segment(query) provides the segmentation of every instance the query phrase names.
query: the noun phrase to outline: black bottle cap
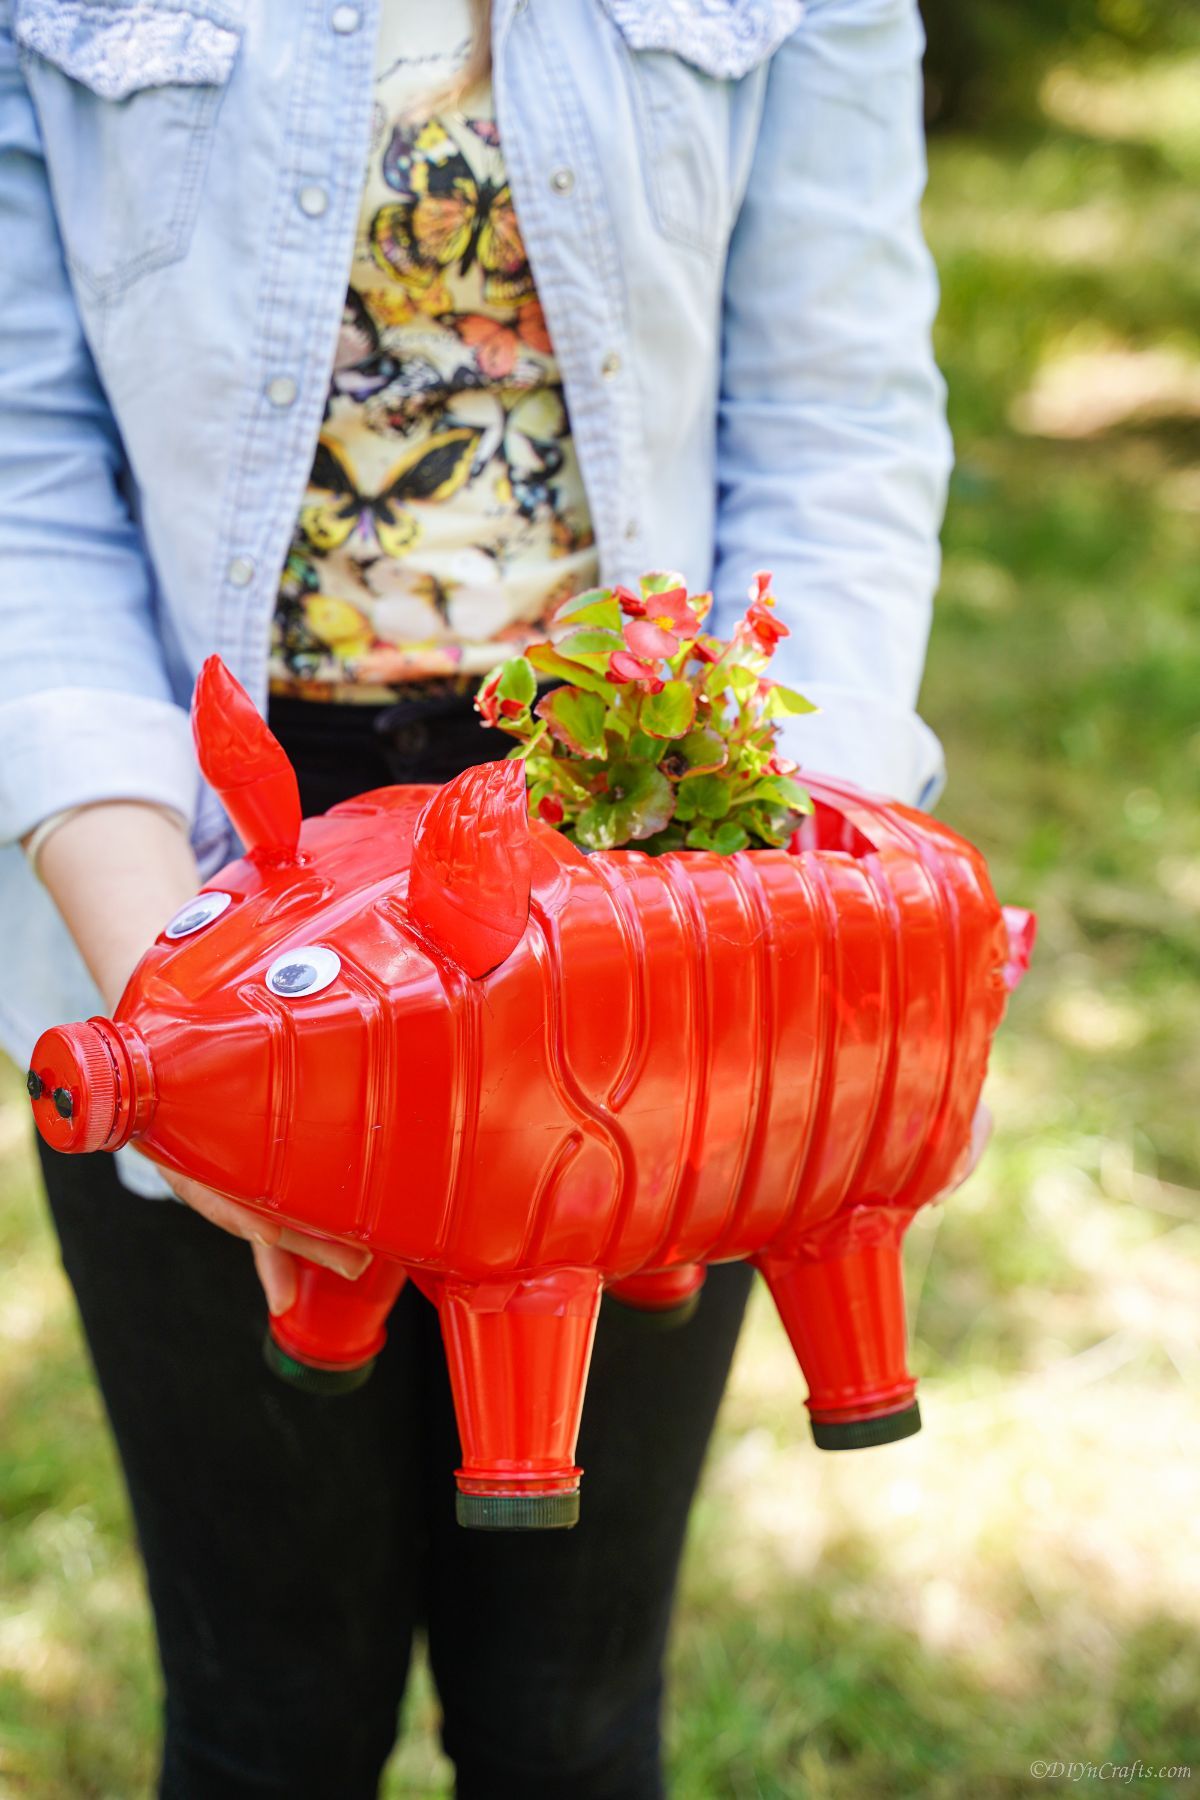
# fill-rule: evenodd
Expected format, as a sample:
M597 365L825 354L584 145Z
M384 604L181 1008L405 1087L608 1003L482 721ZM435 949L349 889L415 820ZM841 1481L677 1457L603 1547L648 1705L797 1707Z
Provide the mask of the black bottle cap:
M609 1290L603 1296L603 1307L614 1309L625 1325L650 1332L668 1332L687 1324L695 1315L699 1307L703 1290L699 1288L677 1305L661 1308L651 1308L634 1305L621 1299Z
M456 1496L456 1517L460 1525L474 1529L497 1531L568 1529L578 1524L580 1500L578 1488L567 1491L518 1495L487 1495L458 1492Z
M921 1428L919 1404L914 1400L910 1405L899 1410L872 1418L839 1422L811 1421L813 1441L820 1449L834 1451L871 1447L897 1441L916 1434Z
M375 1361L372 1357L364 1363L343 1369L329 1369L314 1367L292 1356L281 1348L268 1331L263 1344L264 1359L269 1369L283 1381L300 1391L316 1395L332 1396L351 1392L362 1386L370 1376Z

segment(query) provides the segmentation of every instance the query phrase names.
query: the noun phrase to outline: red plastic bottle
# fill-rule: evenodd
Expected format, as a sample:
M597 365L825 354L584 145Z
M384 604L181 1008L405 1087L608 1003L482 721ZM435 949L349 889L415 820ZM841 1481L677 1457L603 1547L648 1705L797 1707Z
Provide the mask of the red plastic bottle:
M528 815L522 763L480 765L444 788L383 788L302 824L293 772L248 699L215 657L201 674L193 712L201 761L247 847L167 927L133 975L113 1018L48 1030L35 1048L29 1081L39 1131L60 1151L111 1150L135 1138L146 1154L280 1220L373 1250L374 1264L355 1285L308 1264L295 1306L271 1324L271 1355L280 1373L327 1391L361 1379L382 1342L387 1314L407 1274L439 1309L460 1429L459 1519L483 1528L567 1525L577 1518L579 1478L573 1455L601 1293L654 1313L693 1308L708 1263L749 1258L764 1272L807 1379L815 1440L828 1449L887 1442L920 1428L906 1356L900 1245L914 1211L949 1186L964 1156L995 1030L1033 942L1030 914L1001 914L979 853L932 819L828 780L809 780L817 808L789 850L651 856L628 850L587 856Z

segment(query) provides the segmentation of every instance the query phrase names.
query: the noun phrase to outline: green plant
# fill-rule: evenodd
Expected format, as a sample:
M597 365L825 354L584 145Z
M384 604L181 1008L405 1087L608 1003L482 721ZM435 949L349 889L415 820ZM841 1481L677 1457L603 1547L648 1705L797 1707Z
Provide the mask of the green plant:
M769 574L755 575L748 608L726 642L702 630L713 600L710 593L689 595L680 576L659 571L642 577L638 594L622 586L581 592L558 609L550 638L495 667L480 685L475 704L483 719L521 740L511 754L526 759L531 812L586 850L607 850L632 842L652 853L688 848L722 852L785 844L811 802L777 745L779 719L815 710L801 695L763 678L771 654L789 630L774 616ZM538 696L539 677L559 683Z

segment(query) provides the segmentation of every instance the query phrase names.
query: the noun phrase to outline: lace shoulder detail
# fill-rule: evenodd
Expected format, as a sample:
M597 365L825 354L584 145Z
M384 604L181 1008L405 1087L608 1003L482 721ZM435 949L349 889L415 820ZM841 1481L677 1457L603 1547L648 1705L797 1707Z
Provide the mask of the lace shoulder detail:
M738 79L768 57L798 28L805 10L803 0L600 0L632 50L670 51L717 79Z
M13 29L17 41L105 100L120 101L139 90L160 86L221 84L229 78L239 45L239 31L192 11L164 7L149 0L122 0L121 4L97 4L82 0L23 0L17 11Z

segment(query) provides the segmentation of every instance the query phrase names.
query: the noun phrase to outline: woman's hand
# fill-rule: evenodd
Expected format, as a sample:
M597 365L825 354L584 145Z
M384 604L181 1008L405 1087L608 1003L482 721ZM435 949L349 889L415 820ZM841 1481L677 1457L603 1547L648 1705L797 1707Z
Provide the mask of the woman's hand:
M201 883L186 833L174 819L151 805L115 800L93 805L70 817L51 834L40 852L39 871L112 1014L134 967L172 914L195 894ZM319 1239L279 1224L190 1178L162 1172L180 1200L222 1229L249 1242L271 1313L286 1311L296 1296L296 1257L301 1255L352 1279L364 1271L371 1253Z
M363 1272L371 1260L370 1252L312 1237L271 1220L188 1177L162 1171L166 1180L182 1201L218 1227L249 1241L258 1275L272 1315L287 1311L296 1297L297 1276L296 1259L300 1255L353 1280Z

